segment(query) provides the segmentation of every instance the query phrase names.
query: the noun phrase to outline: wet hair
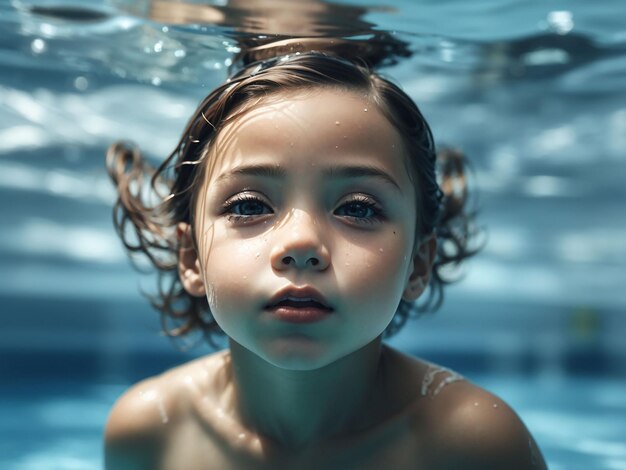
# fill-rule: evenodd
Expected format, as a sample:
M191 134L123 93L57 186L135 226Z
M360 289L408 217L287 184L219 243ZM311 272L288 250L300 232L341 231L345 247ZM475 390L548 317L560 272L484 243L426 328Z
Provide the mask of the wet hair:
M187 124L174 151L156 169L145 161L137 147L128 142L116 142L109 147L106 158L107 170L118 191L118 198L113 209L114 225L135 267L139 268L135 254L146 257L158 275L158 294L143 293L154 307L161 312L161 325L167 336L180 337L199 330L211 344L224 334L213 318L206 297L193 297L186 292L178 275L178 257L181 241L176 232L177 223L184 222L191 224L193 248L198 248L195 227L194 213L211 153L209 149L224 126L236 119L250 106L266 97L287 92L327 88L364 93L373 101L402 136L409 156L409 166L417 197L417 213L416 236L437 235L438 247L426 296L416 302L401 301L391 323L383 334L387 338L400 329L410 316L439 309L443 300L443 286L456 280L449 268L459 267L462 261L476 253L479 248L471 248L478 231L474 223L475 212L467 212L468 194L466 180L467 162L462 152L450 148L437 152L430 127L413 100L394 83L374 72L364 64L319 52L306 53L279 57L250 64L219 86L202 101ZM144 184L146 176L150 178L148 186Z

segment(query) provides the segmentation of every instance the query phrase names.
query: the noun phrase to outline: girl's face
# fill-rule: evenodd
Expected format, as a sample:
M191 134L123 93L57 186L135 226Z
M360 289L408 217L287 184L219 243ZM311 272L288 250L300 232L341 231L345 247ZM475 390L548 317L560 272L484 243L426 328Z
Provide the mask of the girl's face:
M257 104L226 127L218 136L209 156L212 163L198 201L196 216L200 254L195 269L204 282L195 290L183 281L187 290L196 295L206 295L216 321L230 338L276 366L291 369L314 369L330 363L364 346L380 335L391 320L417 266L419 275L426 280L429 272L412 259L416 221L415 187L409 177L408 158L400 135L373 103L353 92L324 89L311 92L268 98ZM282 320L275 312L265 308L275 294L289 286L315 288L324 298L333 311L314 323L294 323Z

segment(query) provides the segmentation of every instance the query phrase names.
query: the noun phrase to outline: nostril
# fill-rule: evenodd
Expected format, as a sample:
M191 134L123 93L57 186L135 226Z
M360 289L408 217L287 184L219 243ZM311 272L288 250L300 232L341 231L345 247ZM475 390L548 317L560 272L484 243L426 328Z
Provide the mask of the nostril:
M315 266L317 266L319 264L319 260L316 258L311 258L310 260L312 265Z

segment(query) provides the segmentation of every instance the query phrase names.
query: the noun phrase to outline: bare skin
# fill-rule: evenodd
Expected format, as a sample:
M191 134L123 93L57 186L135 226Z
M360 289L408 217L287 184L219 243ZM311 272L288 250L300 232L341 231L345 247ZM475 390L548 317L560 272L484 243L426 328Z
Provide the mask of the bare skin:
M490 393L445 372L381 344L381 334L392 319L400 299L414 301L427 287L436 248L436 238L416 234L416 189L408 171L407 154L401 136L369 97L339 89L324 89L262 101L227 126L218 136L196 210L198 251L191 246L190 225L179 224L184 246L179 255L179 274L188 294L207 297L213 316L230 340L229 350L203 358L136 385L120 399L112 411L106 430L106 468L187 469L313 468L482 469L543 469L546 465L522 422L506 404ZM323 295L332 312L316 323L298 324L285 322L266 307L270 298L285 287L312 286Z
M234 390L231 358L228 349L194 361L136 385L119 400L112 412L106 429L106 469L178 469L184 461L184 469L268 469L283 468L306 469L338 469L349 468L377 470L381 468L438 470L469 469L545 469L546 465L534 440L513 410L498 397L465 380L457 381L440 388L442 381L451 376L450 372L438 373L423 395L422 386L425 375L434 365L383 346L381 353L381 377L386 381L355 430L347 435L333 436L295 448L285 448L275 441L249 428L238 419L234 404Z

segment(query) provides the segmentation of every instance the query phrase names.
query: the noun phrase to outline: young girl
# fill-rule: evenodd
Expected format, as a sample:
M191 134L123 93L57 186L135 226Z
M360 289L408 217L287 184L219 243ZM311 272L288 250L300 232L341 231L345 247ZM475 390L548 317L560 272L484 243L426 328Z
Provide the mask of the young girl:
M437 183L435 149L430 129L414 102L395 85L354 62L311 51L252 64L211 93L198 107L173 154L154 172L144 163L136 149L121 143L112 145L107 156L108 170L120 193L114 212L116 227L128 251L144 253L169 282L152 301L163 313L165 331L174 337L201 329L211 341L214 334L226 334L230 348L190 362L133 386L115 404L106 427L106 465L108 469L381 469L546 469L539 448L520 419L506 403L452 371L402 353L382 343L382 338L399 328L429 285L428 307L441 302L442 268L468 258L469 218L463 212L465 193L462 157L449 151L440 158L443 193ZM155 205L146 204L142 195L143 174L150 174Z

